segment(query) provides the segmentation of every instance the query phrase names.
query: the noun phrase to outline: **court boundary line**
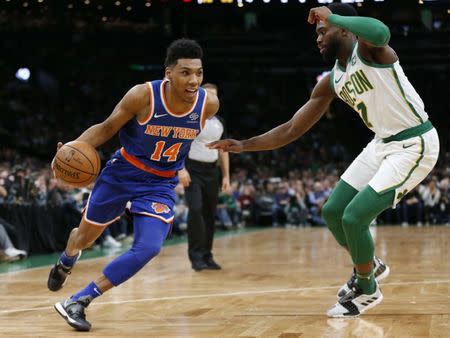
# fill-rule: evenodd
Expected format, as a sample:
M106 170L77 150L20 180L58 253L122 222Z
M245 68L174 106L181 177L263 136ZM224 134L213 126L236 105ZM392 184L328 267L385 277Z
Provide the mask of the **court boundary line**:
M255 290L228 292L206 294L188 295L175 296L157 297L134 299L118 301L100 302L92 303L91 306L108 305L116 305L132 303L138 303L158 301L166 301L188 299L196 299L212 297L223 297L246 296L288 292L301 292L315 290L320 290L335 289L339 286L319 286L317 287L289 288L283 289ZM412 285L420 285L443 284L450 283L450 279L444 280L431 280L419 281L401 282L383 283L381 287ZM44 306L42 307L27 308L6 310L0 310L0 314L7 314L45 310L53 309L53 306Z

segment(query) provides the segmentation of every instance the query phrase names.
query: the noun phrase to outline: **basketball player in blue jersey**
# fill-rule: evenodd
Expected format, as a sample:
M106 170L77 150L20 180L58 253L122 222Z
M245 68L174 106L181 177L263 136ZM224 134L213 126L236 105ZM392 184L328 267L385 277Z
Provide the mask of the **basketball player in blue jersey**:
M122 147L117 151L98 177L86 207L79 227L72 230L66 248L51 271L48 280L48 288L53 291L61 289L83 249L90 247L108 225L118 219L123 212L128 201L131 201L130 211L133 215L134 231L134 242L130 250L115 259L105 267L102 274L83 289L63 301L54 304L56 311L66 320L69 325L80 331L90 331L91 325L85 318L85 310L91 301L113 287L121 284L134 275L160 252L164 240L168 234L174 217L173 208L175 201L175 187L178 181L177 171L182 169L192 141L200 132L206 120L217 112L219 107L217 96L208 94L200 86L203 80L202 49L194 40L181 39L175 41L168 47L165 63L165 79L137 85L128 91L106 120L87 129L77 140L86 142L95 147L102 145L118 132Z
M406 193L410 191L428 175L436 163L439 152L439 140L437 132L429 120L421 99L405 75L395 52L388 44L390 37L389 28L380 21L373 18L357 16L356 10L348 4L334 3L326 7L312 8L307 21L316 25L317 45L325 61L335 63L331 72L317 83L309 99L289 121L261 135L243 141L225 140L215 142L209 147L236 152L274 149L294 141L310 129L322 116L333 99L337 97L344 101L358 113L366 126L376 135L346 170L322 210L322 215L337 242L349 252L355 267L353 276L338 292L339 301L326 312L329 317L355 317L379 304L384 299L377 281L389 274L389 268L374 256L374 242L369 230L369 224L384 210L397 204Z

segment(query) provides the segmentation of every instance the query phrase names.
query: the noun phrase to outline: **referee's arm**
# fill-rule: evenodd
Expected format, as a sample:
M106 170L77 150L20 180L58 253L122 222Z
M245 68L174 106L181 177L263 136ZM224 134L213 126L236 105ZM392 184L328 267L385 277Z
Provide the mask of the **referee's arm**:
M222 183L221 190L224 191L229 189L230 187L229 163L229 154L230 153L219 150L219 164L221 169L222 175Z

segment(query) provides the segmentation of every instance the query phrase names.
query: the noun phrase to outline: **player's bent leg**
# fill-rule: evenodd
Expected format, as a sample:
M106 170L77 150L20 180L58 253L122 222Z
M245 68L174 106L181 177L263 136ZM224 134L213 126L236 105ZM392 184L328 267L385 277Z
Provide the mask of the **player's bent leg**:
M380 213L392 205L395 193L391 191L381 195L377 193L369 186L357 194L344 211L343 220L343 226L346 236L349 250L356 268L357 275L356 282L350 292L343 297L328 311L328 315L334 317L353 317L358 315L380 303L382 299L382 295L374 276L373 272L374 244L369 228L370 222Z
M100 236L104 229L104 226L93 225L82 219L78 228L75 228L71 231L66 248L60 256L58 260L51 270L49 274L47 285L49 290L54 291L58 291L63 287L75 264L81 255L82 250L91 246L94 241Z
M115 287L124 282L134 275L154 257L159 254L163 243L170 229L171 225L158 218L138 214L134 214L134 235L135 237L133 245L130 250L115 259L105 267L103 272L106 277Z
M342 218L345 209L352 199L357 195L358 191L350 185L341 179L337 184L333 192L325 204L322 209L322 216L326 223L329 229L332 233L338 243L342 246L347 247L346 237L342 225Z
M131 249L115 259L105 267L102 276L69 298L55 304L55 309L66 321L71 326L80 331L90 331L91 325L86 319L85 311L92 300L101 295L114 286L118 286L134 275L154 257L159 253L163 243L170 229L170 224L158 218L136 214L134 216L134 233L135 239Z

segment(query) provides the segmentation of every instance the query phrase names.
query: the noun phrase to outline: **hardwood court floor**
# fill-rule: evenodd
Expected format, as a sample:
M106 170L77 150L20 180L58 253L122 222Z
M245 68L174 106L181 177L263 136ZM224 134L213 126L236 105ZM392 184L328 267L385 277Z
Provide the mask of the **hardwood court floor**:
M0 275L0 337L22 336L37 337L113 337L218 337L450 337L450 227L378 227L377 232L377 254L386 260L391 268L391 276L381 284L385 299L380 305L358 319L348 320L327 318L324 313L336 300L335 295L338 288L349 276L351 269L350 261L345 252L338 248L331 236L325 228L289 229L272 229L217 239L215 247L216 258L223 266L224 270L197 272L191 270L186 258L186 244L163 248L162 253L136 276L121 286L112 290L93 302L86 313L93 326L89 333L78 333L68 326L53 310L53 304L71 294L96 277L110 258L102 258L79 262L64 289L57 293L48 292L46 284L49 268L40 268Z

